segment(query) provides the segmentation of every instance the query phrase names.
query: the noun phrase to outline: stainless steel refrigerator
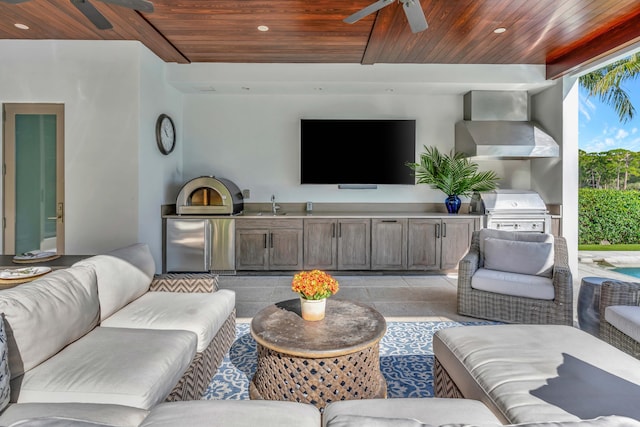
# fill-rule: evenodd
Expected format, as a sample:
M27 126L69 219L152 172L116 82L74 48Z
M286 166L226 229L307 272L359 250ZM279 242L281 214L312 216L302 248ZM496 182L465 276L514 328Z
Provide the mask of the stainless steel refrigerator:
M235 220L231 218L208 218L167 218L165 225L165 272L235 272Z

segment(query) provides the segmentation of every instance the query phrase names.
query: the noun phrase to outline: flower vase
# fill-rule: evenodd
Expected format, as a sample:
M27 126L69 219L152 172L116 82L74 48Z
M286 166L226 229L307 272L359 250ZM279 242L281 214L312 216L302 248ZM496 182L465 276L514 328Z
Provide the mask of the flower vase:
M461 206L461 199L456 195L449 195L445 200L445 205L449 214L456 214L458 213Z
M309 321L318 321L324 319L325 315L326 302L326 298L317 300L311 300L300 297L301 307L301 314L303 319Z

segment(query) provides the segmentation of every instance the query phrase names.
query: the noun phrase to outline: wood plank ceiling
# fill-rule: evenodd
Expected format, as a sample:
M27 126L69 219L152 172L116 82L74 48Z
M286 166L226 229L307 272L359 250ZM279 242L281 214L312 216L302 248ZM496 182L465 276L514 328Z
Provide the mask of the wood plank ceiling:
M401 5L396 2L350 26L341 20L370 4L373 0L153 0L155 12L142 13L92 0L93 5L114 25L112 30L98 30L67 0L31 0L20 4L0 3L0 39L139 40L166 62L352 63L546 64L548 78L556 78L577 67L640 41L640 0L424 0L420 1L430 28L414 35L410 31ZM14 27L15 22L30 26L28 31ZM499 35L492 31L503 26L507 31ZM257 31L259 25L269 26L268 32Z

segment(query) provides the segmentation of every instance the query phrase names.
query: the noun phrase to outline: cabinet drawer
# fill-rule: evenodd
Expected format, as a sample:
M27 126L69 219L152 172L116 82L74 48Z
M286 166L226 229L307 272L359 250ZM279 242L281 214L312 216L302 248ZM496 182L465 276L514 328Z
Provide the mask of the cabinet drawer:
M263 228L271 229L278 228L299 229L303 229L303 220L301 219L270 218L260 219L253 219L236 218L236 229L265 229Z

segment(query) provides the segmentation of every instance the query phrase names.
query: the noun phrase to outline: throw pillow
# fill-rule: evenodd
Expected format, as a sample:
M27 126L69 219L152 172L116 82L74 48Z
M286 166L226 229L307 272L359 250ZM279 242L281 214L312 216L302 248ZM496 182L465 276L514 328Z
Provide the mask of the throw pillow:
M507 240L492 238L487 238L484 242L484 268L494 270L547 277L552 277L553 270L554 256L553 243L545 242L532 242Z
M11 377L9 367L8 346L4 322L4 315L0 315L0 412L8 405L10 397L10 381Z

